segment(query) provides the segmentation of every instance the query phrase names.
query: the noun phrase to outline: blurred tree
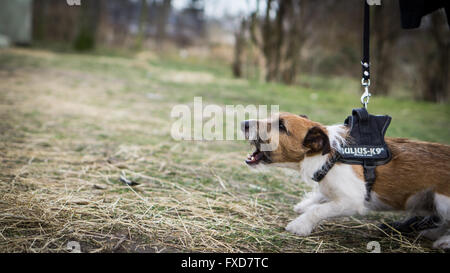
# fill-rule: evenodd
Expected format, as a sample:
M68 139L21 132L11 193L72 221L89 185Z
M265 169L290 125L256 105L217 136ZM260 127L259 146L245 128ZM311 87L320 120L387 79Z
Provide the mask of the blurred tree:
M143 42L145 39L146 33L146 29L148 14L148 9L147 0L142 0L140 1L139 18L139 27L136 40L135 49L140 50L142 47Z
M168 21L171 9L171 4L172 6L171 0L163 0L157 20L157 41L160 45L165 40L166 36L166 28Z
M307 28L313 23L313 19L317 12L318 8L326 5L326 2L321 3L321 5L314 4L310 1L302 0L294 0L286 2L287 25L286 46L286 51L283 62L283 66L281 72L282 82L289 84L295 84L299 70L301 51L307 38L311 36L310 30Z
M77 35L79 29L80 15L81 8L74 6L72 7L67 5L66 1L52 0L33 0L33 36L34 40L43 41L72 42Z
M233 74L233 75L238 78L239 78L243 76L242 65L243 67L243 57L245 48L245 41L246 43L245 35L247 27L247 22L246 18L242 18L240 26L238 29L235 33L234 57L232 68Z
M257 9L250 15L250 36L253 43L261 52L264 58L265 68L265 77L266 81L272 81L278 79L278 74L281 51L281 47L283 40L283 21L285 13L285 1L280 0L278 3L273 3L277 1L271 0L267 0L265 14L263 21L259 17L259 0L258 2ZM275 21L272 17L275 12Z
M394 79L392 78L393 74L395 55L396 53L394 48L399 37L401 30L399 16L399 8L398 1L384 1L382 5L378 6L373 6L371 11L373 15L371 21L373 42L372 51L373 58L372 63L372 67L373 77L371 78L372 82L372 86L375 94L388 94L392 83Z
M189 0L187 7L183 8L180 12L177 12L176 22L174 26L175 30L175 39L178 45L182 47L191 46L200 42L205 42L204 37L205 39L207 21L205 17L205 2L202 0Z
M424 46L426 53L424 56L420 71L420 75L422 76L422 96L424 100L435 102L442 102L447 100L449 95L449 84L450 38L450 32L443 11L439 10L431 15L431 25L429 29L429 41Z
M33 3L33 39L39 41L43 40L45 36L46 27L45 12L47 8L46 6L48 2L46 1L38 0L34 0Z
M317 9L316 6L321 6L321 4L313 4L308 0L267 0L263 20L259 16L260 12L258 7L250 16L250 36L253 43L262 53L264 57L265 69L265 77L266 81L280 81L289 84L295 83L298 75L302 47L308 35L308 27L311 23Z
M77 35L74 41L74 49L81 51L90 50L94 48L96 44L97 29L100 16L100 11L101 5L100 1L84 1L81 8L81 11L78 22L78 26L79 26Z
M282 82L289 84L295 83L296 77L298 72L298 68L300 60L300 54L304 39L304 35L302 27L304 22L302 22L305 8L299 4L305 4L307 1L294 0L285 2L284 7L286 18L289 23L286 30L287 34L285 36L286 42L286 52L284 57L282 66L281 71L281 78ZM284 24L281 21L280 24ZM281 28L280 31L284 31Z

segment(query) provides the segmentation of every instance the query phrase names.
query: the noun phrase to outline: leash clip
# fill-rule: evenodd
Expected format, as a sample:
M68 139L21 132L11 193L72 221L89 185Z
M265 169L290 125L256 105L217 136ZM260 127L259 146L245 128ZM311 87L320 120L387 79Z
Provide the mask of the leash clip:
M369 78L366 82L362 77L361 83L365 90L365 91L361 97L361 102L363 105L366 109L369 102L370 96L371 98L371 93L369 92L370 80Z

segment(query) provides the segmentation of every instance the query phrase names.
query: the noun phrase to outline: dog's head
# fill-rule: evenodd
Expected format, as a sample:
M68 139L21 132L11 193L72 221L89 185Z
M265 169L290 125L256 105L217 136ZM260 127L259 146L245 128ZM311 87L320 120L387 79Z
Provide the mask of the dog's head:
M247 158L246 163L253 166L261 163L265 164L278 163L297 163L303 160L306 155L321 154L326 154L330 152L330 142L325 127L318 123L310 120L305 115L298 115L287 113L282 113L263 120L246 120L241 123L241 128L244 133L247 140L255 147L255 151ZM263 145L266 149L261 149Z

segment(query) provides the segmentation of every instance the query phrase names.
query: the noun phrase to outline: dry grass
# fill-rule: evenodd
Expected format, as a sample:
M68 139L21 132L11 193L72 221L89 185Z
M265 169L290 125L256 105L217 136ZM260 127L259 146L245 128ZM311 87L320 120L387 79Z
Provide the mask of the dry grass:
M383 252L429 252L430 242L415 237L409 238L381 233L376 226L380 215L371 215L366 218L348 218L324 223L308 238L299 238L284 231L284 227L295 215L291 209L307 189L295 176L277 171L262 173L249 172L242 162L248 150L245 143L175 142L170 137L170 110L178 98L172 99L171 95L182 91L180 81L191 83L193 78L200 77L206 82L215 81L215 76L202 72L185 72L174 78L175 84L167 82L176 71L149 65L144 58L129 59L55 54L28 50L8 50L0 53L3 62L0 66L0 153L2 160L0 171L0 252L66 252L68 241L78 241L83 252L367 252L366 246L369 241L379 241ZM120 181L120 175L141 184L133 188ZM384 219L395 219L397 215L383 214ZM232 80L223 78L218 81L224 83Z

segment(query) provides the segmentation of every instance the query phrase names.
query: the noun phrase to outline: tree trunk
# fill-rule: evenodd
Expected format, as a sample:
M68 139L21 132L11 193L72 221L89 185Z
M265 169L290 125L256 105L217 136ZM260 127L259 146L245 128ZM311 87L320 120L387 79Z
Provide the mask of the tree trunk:
M280 65L283 58L282 53L284 42L284 23L286 12L286 6L292 5L292 0L283 0L278 3L278 7L276 15L275 22L273 37L273 45L271 46L273 53L273 65L272 72L276 80L280 80Z
M247 23L245 19L245 18L241 20L241 25L239 29L235 34L235 40L234 57L233 66L232 68L234 77L239 78L243 77L242 68L242 63L243 55L245 44L245 31L247 27Z
M46 18L45 14L47 6L47 1L45 0L34 0L33 3L33 39L39 41L44 40L45 38L45 33L46 28L45 25L46 21L45 18Z
M301 46L303 42L303 38L302 27L304 23L303 21L304 11L305 13L304 1L296 0L290 2L288 8L288 20L290 24L289 37L284 62L282 73L282 82L286 84L294 84L297 78L298 68L300 56Z
M266 65L266 81L269 82L275 80L276 76L273 71L274 64L273 63L273 46L271 41L273 33L272 30L272 23L270 17L270 13L272 8L273 0L267 0L267 2L264 22L262 28L262 35L263 39L262 44L263 47L262 50L265 57Z
M142 46L146 36L146 27L148 15L148 10L147 1L145 0L141 0L140 11L139 22L139 26L138 33L136 38L135 49L138 50L142 49Z
M305 10L305 0L267 0L265 14L262 24L258 19L258 10L252 14L250 22L250 36L252 41L261 52L265 65L265 80L268 82L277 80L289 84L295 83L297 76L298 68L300 60L300 53L303 42L307 36L304 32L307 25L314 15L305 16L309 13L313 13L312 5L308 5ZM260 40L256 30L258 26L260 30ZM275 10L275 18L270 16Z
M74 44L75 49L82 51L86 50L90 50L94 48L96 44L96 38L98 23L98 19L100 15L100 1L84 1L82 5L82 9L80 15L80 26Z
M396 13L398 9L396 1L387 1L381 6L375 6L371 9L373 10L372 31L374 39L374 46L372 47L373 57L371 78L373 90L373 93L378 94L385 95L389 94L390 89L393 78L392 79L393 71L393 62L392 62L395 44L398 38L400 29L398 25Z
M437 102L443 102L448 99L449 91L449 86L448 82L449 76L449 69L450 35L443 13L439 12L435 12L431 16L432 25L431 32L435 45L431 52L429 52L423 66L422 72L424 85L423 94L423 99L428 101Z
M166 28L171 8L171 0L164 0L163 3L162 7L160 8L160 12L158 16L157 23L157 43L162 44L166 37Z

